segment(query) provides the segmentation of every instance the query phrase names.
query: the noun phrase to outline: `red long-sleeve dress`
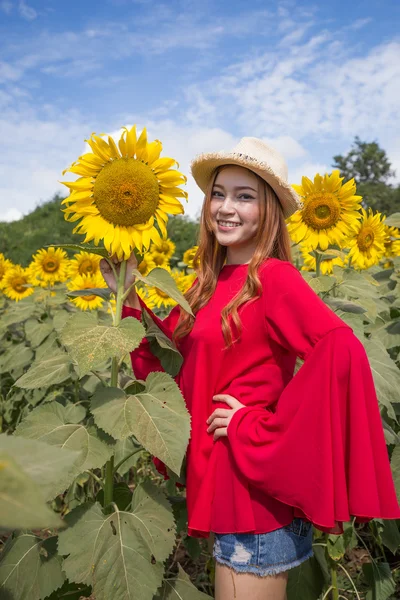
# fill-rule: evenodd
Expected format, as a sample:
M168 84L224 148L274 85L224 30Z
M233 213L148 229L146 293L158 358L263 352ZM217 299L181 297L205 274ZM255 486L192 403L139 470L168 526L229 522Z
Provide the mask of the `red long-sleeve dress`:
M174 381L179 385L192 418L192 428L186 458L186 493L188 513L188 535L195 537L208 537L210 531L218 533L266 533L290 523L295 516L307 519L317 528L328 533L343 533L343 522L355 517L358 522L366 522L373 518L398 519L400 515L371 369L363 344L354 334L352 329L321 300L290 262L268 257L260 266L259 275L262 285L262 296L238 308L242 326L241 341L224 351L220 311L244 284L248 264L224 265L220 272L216 289L208 304L197 312L193 329L177 346L185 361ZM217 407L229 409L227 403L212 401L214 395L224 393L233 396L246 406L234 412L225 436L213 441L213 433L208 433L206 420ZM149 342L144 338L139 347L130 354L135 377L145 380L149 372L163 370L159 360L149 351ZM175 306L164 320L159 319L139 297L141 305L170 339L179 316L179 305ZM141 317L141 311L123 306L123 316ZM305 362L293 376L297 355Z

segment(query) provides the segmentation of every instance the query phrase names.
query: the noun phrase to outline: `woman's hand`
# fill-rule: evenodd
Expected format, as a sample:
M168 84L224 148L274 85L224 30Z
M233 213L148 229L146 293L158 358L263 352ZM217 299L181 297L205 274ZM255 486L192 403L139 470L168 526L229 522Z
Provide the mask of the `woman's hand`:
M227 436L227 429L231 419L237 410L245 406L235 398L228 394L218 394L213 397L213 401L222 401L227 403L232 409L217 408L209 417L206 422L209 426L207 430L208 433L215 431L213 439L216 440L221 437Z
M117 291L116 286L117 288L115 277L112 269L107 260L103 258L100 262L100 268L102 275L110 290L116 294ZM137 260L133 251L127 261L127 266L124 287L124 291L130 287L135 281L135 276L132 275L132 269L137 267ZM114 263L114 267L118 275L120 270L121 264L122 261L118 260L115 254L108 258Z

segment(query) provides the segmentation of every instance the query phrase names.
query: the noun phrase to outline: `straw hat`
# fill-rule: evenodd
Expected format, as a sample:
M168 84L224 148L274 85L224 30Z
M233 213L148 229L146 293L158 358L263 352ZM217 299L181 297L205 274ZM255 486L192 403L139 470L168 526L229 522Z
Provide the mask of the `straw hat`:
M303 207L301 200L294 190L288 183L288 171L286 162L280 153L260 139L253 137L243 137L231 151L224 151L213 153L204 153L195 157L191 163L191 172L197 184L204 193L214 170L219 166L228 164L245 167L256 173L272 187L281 203L285 218Z

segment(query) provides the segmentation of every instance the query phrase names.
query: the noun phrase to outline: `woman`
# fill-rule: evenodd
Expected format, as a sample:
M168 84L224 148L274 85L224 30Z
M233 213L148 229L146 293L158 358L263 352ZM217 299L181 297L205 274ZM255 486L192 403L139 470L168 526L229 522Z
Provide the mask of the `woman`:
M139 318L144 308L179 350L185 360L176 379L191 415L191 436L187 452L186 494L188 510L188 534L195 537L215 536L213 554L216 560L216 600L285 600L288 571L312 556L312 526L329 533L343 533L343 522L354 516L359 523L376 518L400 518L373 380L365 349L352 330L319 298L291 263L290 240L284 219L301 207L299 199L287 181L287 165L280 154L257 138L243 138L231 152L199 155L192 163L192 174L205 195L195 264L197 277L186 296L196 319L176 305L164 320L159 319L133 291L123 308L123 315ZM160 362L151 352L146 337L131 355L134 374L144 380L149 372L162 370ZM112 290L116 283L105 260L101 262L103 275ZM297 355L305 362L293 377ZM163 462L153 459L158 469L168 478ZM128 272L126 287L134 280ZM134 254L128 263L136 267Z

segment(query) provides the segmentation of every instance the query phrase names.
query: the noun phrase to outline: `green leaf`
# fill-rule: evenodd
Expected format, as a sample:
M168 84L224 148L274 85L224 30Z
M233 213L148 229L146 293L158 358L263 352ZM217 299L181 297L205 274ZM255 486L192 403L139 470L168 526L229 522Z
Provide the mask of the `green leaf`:
M123 390L116 388L103 388L97 391L92 398L91 411L98 426L118 440L122 440L132 435L153 455L159 458L175 473L179 475L190 435L190 416L179 388L173 379L167 373L154 372L147 375L145 391L132 395L126 395ZM179 436L175 433L179 430Z
M371 589L366 596L366 600L387 600L392 597L392 595L395 591L396 585L393 579L390 566L387 562L378 562L374 561L371 563L362 563L362 569L363 573Z
M124 461L118 469L117 473L122 476L128 472L130 468L135 467L139 458L143 455L143 450L139 450L137 445L132 438L128 437L123 440L120 440L116 443L115 448L114 462L116 466L126 457L131 457ZM133 451L136 453L132 455Z
M75 460L79 457L79 452L66 449L67 448L56 448L40 441L27 439L13 435L0 434L0 452L10 455L21 470L36 483L40 484L43 495L46 500L51 500L54 496L54 490L61 474L71 469ZM26 525L26 527L35 527L32 525Z
M93 247L81 244L57 244L57 247L66 249L67 250L71 250L77 252L83 251L88 252L105 257L109 257L109 253L105 248L99 247ZM51 247L47 245L42 247Z
M160 595L155 596L153 600L202 600L211 599L212 597L198 590L192 583L189 576L184 571L179 562L178 563L178 576L174 579L165 579L163 582L163 586Z
M343 269L343 281L339 286L340 292L352 298L379 298L379 294L378 290L380 285L372 276L367 273L359 273L352 269Z
M22 388L29 389L39 388L61 383L70 377L70 359L68 355L59 351L49 358L35 361L30 369L16 381L14 385Z
M15 529L36 529L48 527L62 527L63 523L58 515L55 514L46 504L40 485L35 483L16 462L10 454L0 450L0 526L4 529L12 530Z
M6 600L40 600L48 596L63 585L65 577L61 569L61 560L57 553L57 537L52 537L42 540L33 534L29 533L23 533L14 538L9 538L2 553L2 559L0 565L0 597Z
M386 407L389 417L397 421L395 413L393 409L392 403L400 402L400 397L398 392L399 384L399 370L395 363L390 357L385 348L379 340L365 339L364 346L367 353L373 377L377 395L380 404Z
M11 346L1 357L0 362L0 373L4 373L13 371L20 368L23 368L29 364L33 359L34 355L32 350L24 345L23 343L19 343Z
M64 473L61 482L57 483L55 495L64 491L79 474L86 470L102 467L113 453L113 448L106 443L95 427L91 426L86 427L82 424L70 423L71 417L67 409L58 403L52 403L35 408L20 424L16 429L15 434L30 439L41 440L51 445L77 451L79 453L69 473Z
M25 331L26 337L30 343L31 347L35 348L41 344L52 331L53 327L51 321L41 322L33 318L29 318L25 323Z
M17 303L12 304L9 308L7 308L2 316L2 325L7 326L17 323L21 323L30 317L37 311L37 308L28 298Z
M109 358L113 356L121 357L138 347L145 334L145 330L140 322L132 317L124 318L117 327L98 324L95 315L84 313L75 313L67 322L60 333L60 339L67 348L71 356L76 363L81 377L89 372Z
M395 227L400 228L400 212L396 212L398 213L393 213L389 216L386 217L385 221L385 225L391 226Z
M136 279L143 282L149 286L153 287L154 286L158 288L172 298L190 314L194 316L190 306L186 299L178 288L174 279L167 270L158 267L153 269L145 276L137 269L132 269L132 273Z
M94 295L98 296L107 301L109 301L112 293L110 289L104 288L89 288L82 290L82 289L65 292L68 297L77 297L90 295Z
M163 562L170 554L175 542L175 525L170 505L161 489L147 482L137 486L134 492L131 511L120 511L116 508L112 514L104 515L99 504L81 506L64 517L70 527L59 535L59 551L62 556L70 555L63 561L63 568L69 580L92 585L96 600L151 600L161 583L164 569Z
M42 344L36 348L35 356L35 360L40 360L60 351L60 347L55 333L53 330L50 334Z

